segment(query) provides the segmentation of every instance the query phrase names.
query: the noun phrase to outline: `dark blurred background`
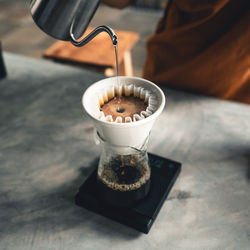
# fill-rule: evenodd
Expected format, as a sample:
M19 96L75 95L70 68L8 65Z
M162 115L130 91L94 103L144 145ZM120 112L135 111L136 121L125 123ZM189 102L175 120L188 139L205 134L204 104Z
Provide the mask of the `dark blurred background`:
M146 53L145 46L146 41L153 33L157 24L163 13L163 9L166 4L167 0L139 0L132 6L122 10L111 8L101 4L94 17L90 25L92 27L104 24L108 25L115 29L118 29L138 32L140 37L138 41L131 51L133 61L134 75L141 76ZM44 51L52 45L56 41L42 32L33 22L29 12L29 0L0 0L0 39L2 42L2 47L4 51L11 52L37 58L43 58Z

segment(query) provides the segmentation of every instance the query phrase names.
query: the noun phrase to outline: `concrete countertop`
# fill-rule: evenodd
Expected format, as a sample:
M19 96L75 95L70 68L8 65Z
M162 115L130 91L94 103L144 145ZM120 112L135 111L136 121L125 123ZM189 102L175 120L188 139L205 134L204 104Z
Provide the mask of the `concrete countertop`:
M0 249L12 250L21 249L142 249L250 249L250 105L230 102L168 90L164 90L167 96L167 106L153 128L149 145L150 152L182 162L183 166L182 171L167 200L163 206L149 234L145 235L75 205L73 199L80 185L92 170L99 154L99 148L93 143L92 124L82 112L81 97L85 89L92 83L104 77L102 75L79 69L6 53L4 56L9 77L0 81Z

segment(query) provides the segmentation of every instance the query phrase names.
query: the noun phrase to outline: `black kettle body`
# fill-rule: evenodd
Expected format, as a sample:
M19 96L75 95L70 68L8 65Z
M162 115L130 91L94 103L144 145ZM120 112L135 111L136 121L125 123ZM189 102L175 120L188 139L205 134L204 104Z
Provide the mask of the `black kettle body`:
M86 37L80 41L77 41L84 33L88 26L98 7L100 3L100 0L31 0L30 5L31 14L35 23L46 33L51 36L59 40L70 41L76 46L82 46L94 38L98 34L103 31L107 32L110 36L114 45L117 43L117 38L114 32L110 27L103 25L98 27Z

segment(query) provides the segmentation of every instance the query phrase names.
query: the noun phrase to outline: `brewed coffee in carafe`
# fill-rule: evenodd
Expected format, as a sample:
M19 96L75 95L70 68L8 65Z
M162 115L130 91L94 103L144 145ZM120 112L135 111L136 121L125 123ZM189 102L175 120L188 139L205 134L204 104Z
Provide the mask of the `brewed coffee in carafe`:
M97 179L100 196L105 202L111 205L126 207L133 205L144 198L148 194L150 187L150 169L148 161L148 157L146 149L148 138L147 139L140 149L131 147L112 145L104 141L99 137L100 142L101 140L102 151L98 167Z

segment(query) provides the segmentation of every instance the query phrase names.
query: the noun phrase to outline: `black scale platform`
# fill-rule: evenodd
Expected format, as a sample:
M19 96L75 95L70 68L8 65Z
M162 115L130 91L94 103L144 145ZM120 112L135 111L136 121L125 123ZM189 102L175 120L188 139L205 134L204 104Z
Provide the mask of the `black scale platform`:
M151 170L151 184L149 193L147 197L132 207L126 208L115 207L105 204L98 195L97 182L96 184L97 167L93 172L84 183L83 183L75 197L75 203L80 206L97 213L116 221L131 227L143 233L148 233L160 210L179 174L181 170L181 163L157 156L149 153L149 158Z

